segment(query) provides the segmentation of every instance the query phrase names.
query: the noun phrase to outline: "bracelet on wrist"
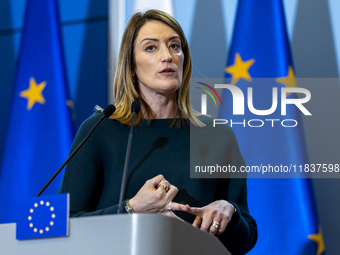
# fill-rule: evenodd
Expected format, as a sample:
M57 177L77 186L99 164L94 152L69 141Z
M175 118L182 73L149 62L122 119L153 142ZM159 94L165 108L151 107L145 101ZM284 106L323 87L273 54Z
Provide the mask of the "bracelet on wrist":
M135 213L131 206L129 202L129 200L127 200L125 204L125 208L128 214L130 214Z

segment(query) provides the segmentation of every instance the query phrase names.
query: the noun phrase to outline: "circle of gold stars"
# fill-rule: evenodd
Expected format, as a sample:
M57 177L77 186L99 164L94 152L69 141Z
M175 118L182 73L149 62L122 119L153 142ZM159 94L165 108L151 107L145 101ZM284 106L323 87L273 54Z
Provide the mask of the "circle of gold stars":
M45 230L46 233L47 232L51 229L49 228L54 225L54 219L56 218L56 214L54 212L54 207L50 205L50 202L45 202L42 200L38 203L34 203L33 208L30 208L29 213L30 213L28 217L29 225L30 228L32 228L33 232L43 234ZM35 228L33 222L32 223L33 218L32 216L34 212L40 206L47 206L51 212L51 221L49 222L49 226L47 226L43 229L39 229Z

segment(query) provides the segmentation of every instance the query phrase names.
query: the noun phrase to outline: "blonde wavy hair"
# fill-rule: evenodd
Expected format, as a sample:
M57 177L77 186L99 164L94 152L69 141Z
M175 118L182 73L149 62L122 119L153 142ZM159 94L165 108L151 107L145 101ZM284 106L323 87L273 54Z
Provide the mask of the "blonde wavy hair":
M141 111L136 115L135 125L137 126L143 118L149 120L157 118L152 110L140 94L137 79L133 76L134 64L134 46L136 38L141 27L148 22L152 20L160 21L171 27L177 33L180 38L184 57L182 83L180 87L176 92L177 107L177 111L172 125L179 127L186 121L190 121L193 125L201 127L206 126L196 116L200 114L192 109L190 101L190 93L189 89L192 70L192 62L188 44L186 38L182 29L178 22L170 15L164 12L157 10L149 10L143 13L139 12L134 14L130 19L125 30L121 41L118 64L115 75L114 84L114 95L116 110L110 118L115 119L125 125L131 125L132 118L131 109L132 101L139 100L146 116Z

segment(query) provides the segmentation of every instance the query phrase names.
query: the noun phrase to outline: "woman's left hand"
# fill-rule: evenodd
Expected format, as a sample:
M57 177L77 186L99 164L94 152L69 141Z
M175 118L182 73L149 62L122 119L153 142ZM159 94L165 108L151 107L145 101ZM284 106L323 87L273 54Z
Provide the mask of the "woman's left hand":
M218 234L222 234L225 230L233 215L235 211L235 207L230 203L224 200L219 200L211 203L206 206L202 207L191 207L188 205L183 205L176 203L172 203L172 210L176 210L185 211L194 215L197 215L192 225L199 228L204 231L209 233L213 235Z

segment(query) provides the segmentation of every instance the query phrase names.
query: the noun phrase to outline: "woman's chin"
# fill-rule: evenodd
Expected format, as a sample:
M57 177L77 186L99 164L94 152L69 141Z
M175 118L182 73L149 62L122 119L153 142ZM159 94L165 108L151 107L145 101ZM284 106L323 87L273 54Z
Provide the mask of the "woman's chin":
M169 82L171 83L166 83L162 84L159 88L163 93L173 93L177 91L180 87L180 83L179 85L178 82Z
M182 85L176 80L177 81L171 80L173 81L161 81L157 83L152 85L148 85L141 83L139 85L141 91L143 95L150 94L156 94L169 95L176 92L180 87Z

